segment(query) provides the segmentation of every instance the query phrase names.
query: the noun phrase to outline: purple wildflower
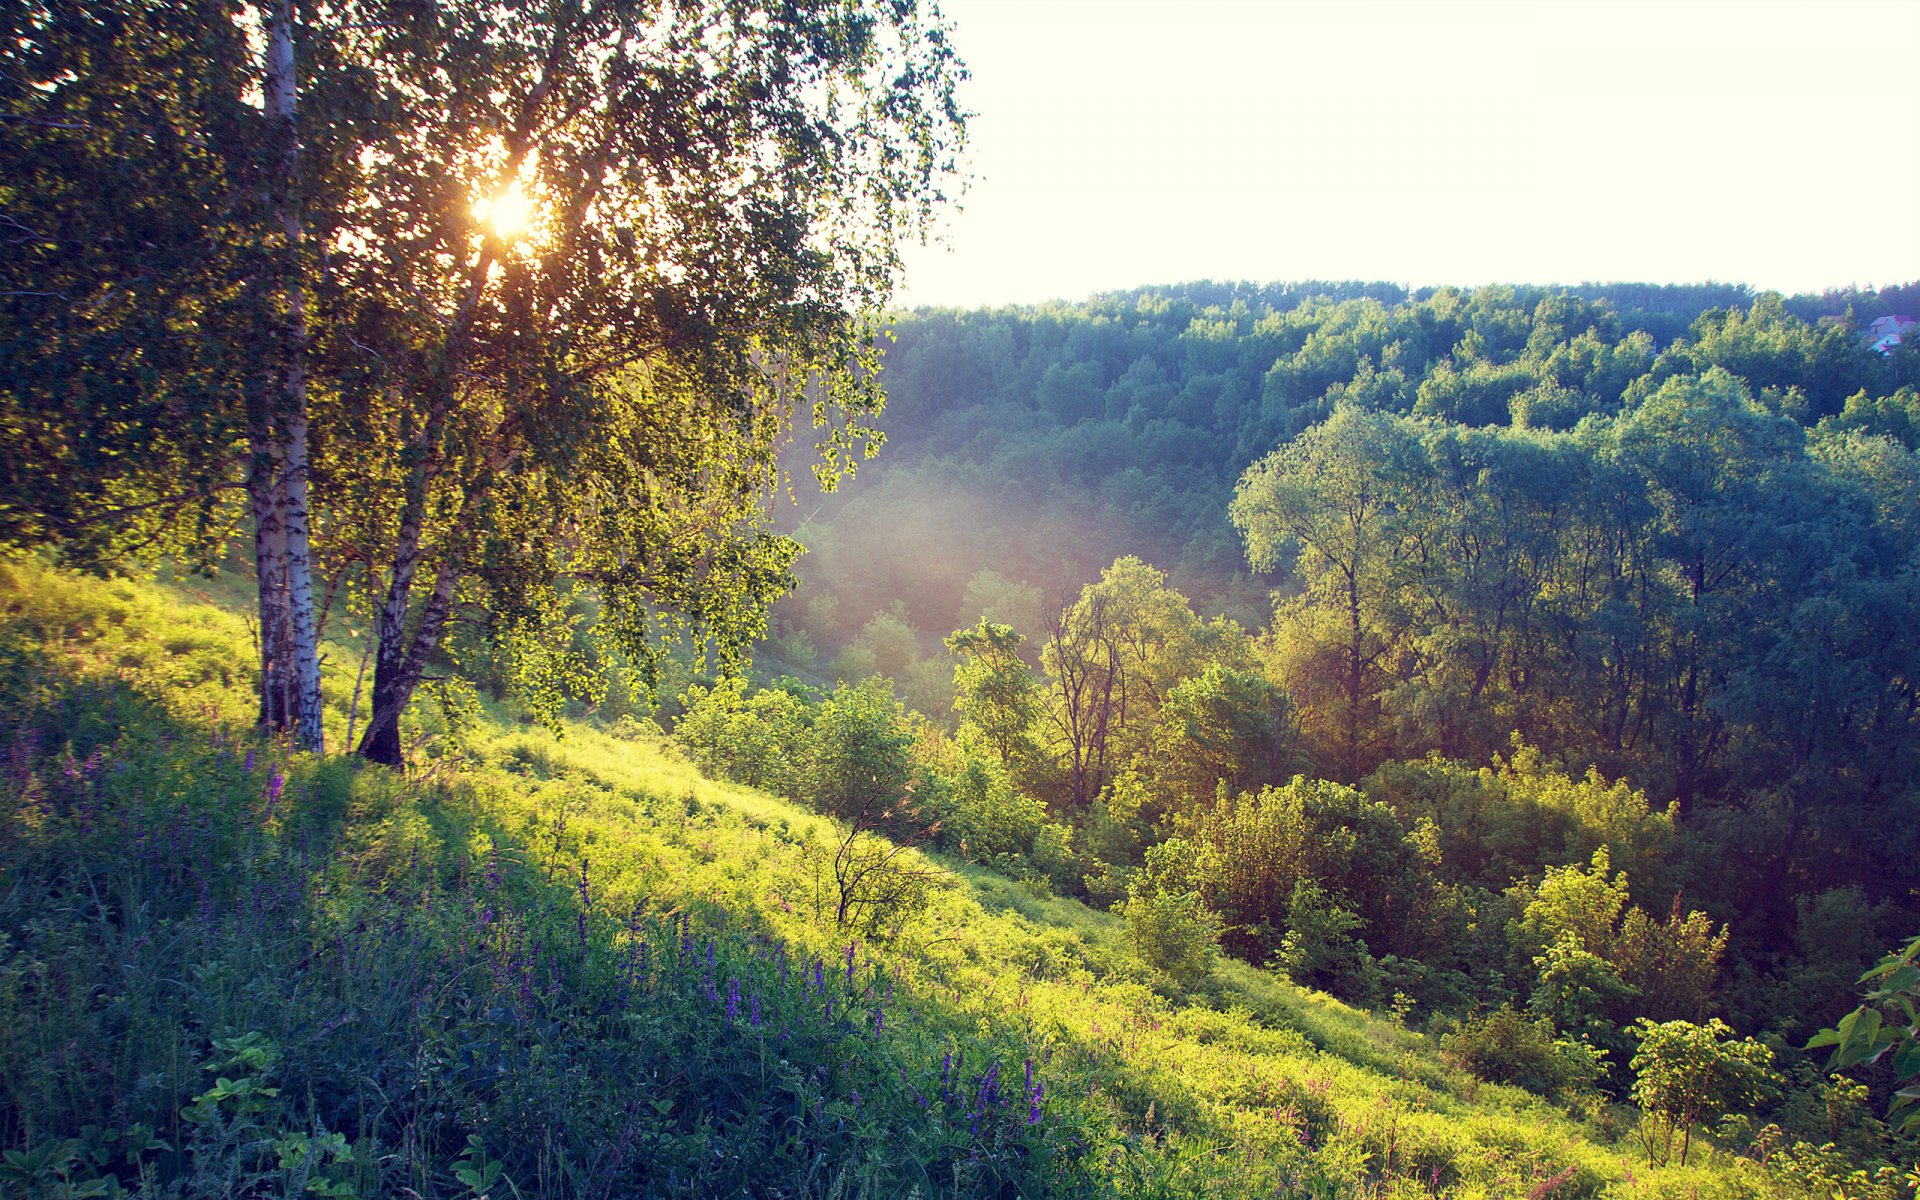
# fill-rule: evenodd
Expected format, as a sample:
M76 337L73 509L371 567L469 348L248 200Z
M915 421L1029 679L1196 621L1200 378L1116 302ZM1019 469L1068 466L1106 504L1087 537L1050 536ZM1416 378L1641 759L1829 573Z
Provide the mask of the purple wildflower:
M725 1013L728 1024L733 1024L737 1019L741 994L737 978L730 976L727 991L725 1005Z
M756 992L749 999L749 1022L752 1027L757 1028L761 1026L762 1022L760 1000Z
M285 780L284 774L276 767L271 773L264 794L266 800L268 813L271 814L281 797L284 788Z
M255 749L249 748L245 757L244 764L244 771L249 774L253 772L255 767Z
M878 1035L883 1031L884 1025L884 1011L883 1007L877 1007L874 1011L872 1023L872 1030L873 1034Z
M982 1079L979 1091L979 1107L982 1112L998 1103L1000 1099L999 1088L999 1064L996 1059L990 1063Z
M849 989L852 987L854 975L854 962L856 943L851 940L846 950L846 976Z

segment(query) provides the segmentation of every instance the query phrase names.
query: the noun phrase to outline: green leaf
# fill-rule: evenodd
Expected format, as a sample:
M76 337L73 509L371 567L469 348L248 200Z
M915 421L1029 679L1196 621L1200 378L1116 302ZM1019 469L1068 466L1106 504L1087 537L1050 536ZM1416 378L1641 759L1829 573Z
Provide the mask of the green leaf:
M1895 1055L1892 1061L1896 1079L1903 1080L1920 1073L1920 1042L1908 1041Z
M1835 1055L1835 1060L1842 1066L1850 1066L1859 1063L1872 1055L1874 1043L1882 1024L1882 1018L1877 1010L1862 1008L1854 1011L1842 1019L1838 1027L1840 1046Z

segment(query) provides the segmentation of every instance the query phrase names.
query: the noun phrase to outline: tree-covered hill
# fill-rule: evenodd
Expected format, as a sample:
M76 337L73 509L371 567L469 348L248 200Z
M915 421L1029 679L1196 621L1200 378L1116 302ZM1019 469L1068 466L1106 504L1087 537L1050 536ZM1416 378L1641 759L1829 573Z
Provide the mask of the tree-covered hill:
M1920 381L1920 353L1910 340L1890 357L1869 350L1869 323L1892 313L1920 317L1920 285L1787 298L1730 285L1441 288L1415 292L1382 283L1200 284L1101 295L1083 303L971 311L923 310L898 316L885 364L887 447L855 486L797 513L812 555L799 566L808 585L780 610L789 624L834 649L899 600L913 626L939 636L980 616L964 599L969 582L986 569L1054 594L1066 579L1076 587L1122 554L1136 554L1166 570L1199 601L1254 621L1265 617L1264 589L1246 579L1243 548L1225 517L1240 472L1341 405L1471 425L1563 430L1636 404L1670 376L1722 367L1795 421L1919 437L1910 389Z

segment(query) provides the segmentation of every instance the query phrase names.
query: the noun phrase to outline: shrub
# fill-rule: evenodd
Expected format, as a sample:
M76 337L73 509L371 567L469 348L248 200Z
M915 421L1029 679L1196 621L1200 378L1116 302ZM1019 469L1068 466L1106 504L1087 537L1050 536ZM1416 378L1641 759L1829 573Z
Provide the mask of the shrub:
M1328 894L1314 879L1302 878L1295 883L1286 908L1286 931L1273 961L1296 981L1360 1001L1373 1000L1379 988L1380 972L1366 944L1354 934L1365 927L1365 921L1342 905L1339 897Z
M1658 1023L1642 1018L1634 1032L1641 1044L1630 1065L1636 1077L1631 1096L1646 1117L1641 1136L1650 1164L1670 1160L1675 1133L1681 1136L1680 1162L1686 1163L1692 1129L1701 1122L1759 1101L1778 1080L1772 1071L1773 1051L1752 1039L1731 1040L1732 1029L1716 1018L1701 1026L1684 1020Z
M997 855L1016 855L1030 852L1045 821L1045 808L1037 801L1018 793L1003 767L977 755L967 754L961 767L952 778L948 813L941 829L941 847L956 850L968 860L985 860Z
M1469 1019L1439 1037L1440 1050L1457 1065L1488 1082L1511 1084L1545 1096L1564 1097L1591 1089L1603 1071L1602 1053L1576 1040L1557 1038L1552 1022L1544 1017L1530 1018L1509 1004Z
M1179 987L1192 990L1207 981L1217 956L1221 927L1219 919L1194 892L1161 892L1137 878L1130 888L1128 900L1120 907L1135 949L1146 963L1166 973Z

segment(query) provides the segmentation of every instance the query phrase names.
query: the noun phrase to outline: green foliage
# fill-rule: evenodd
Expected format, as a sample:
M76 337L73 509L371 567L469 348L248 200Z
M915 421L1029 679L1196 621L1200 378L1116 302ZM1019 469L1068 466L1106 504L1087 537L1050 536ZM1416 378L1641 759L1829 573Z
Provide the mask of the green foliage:
M1230 621L1202 622L1183 595L1168 585L1166 574L1130 555L1113 562L1070 603L1064 598L1046 614L1041 662L1047 678L1046 701L1040 711L1041 744L1064 788L1047 798L1059 807L1083 813L1122 768L1144 757L1172 690L1183 680L1203 670L1210 661L1251 663L1246 635Z
M1286 903L1285 931L1273 963L1299 982L1364 1002L1378 998L1379 971L1365 943L1353 934L1366 928L1366 920L1342 907L1311 877L1297 879Z
M1222 921L1194 891L1174 892L1155 887L1138 878L1118 911L1124 916L1133 947L1145 963L1163 972L1181 989L1191 990L1203 986L1212 971L1218 952Z
M1640 997L1640 991L1621 980L1607 960L1584 948L1574 933L1564 932L1533 961L1538 975L1529 1005L1530 1010L1552 1021L1553 1027L1595 1045L1610 1045L1614 1028L1611 1019L1625 1004Z
M1256 570L1270 571L1292 557L1312 605L1294 610L1298 618L1282 636L1318 645L1316 655L1286 682L1288 691L1305 700L1329 724L1317 733L1315 724L1305 726L1318 757L1353 781L1379 760L1375 746L1382 661L1400 622L1391 597L1396 552L1406 499L1399 486L1402 471L1419 450L1405 427L1380 414L1349 404L1248 470L1240 482L1230 513L1247 541L1249 559ZM1317 675L1324 685L1308 690Z
M1390 804L1407 826L1428 820L1438 832L1441 874L1453 880L1499 890L1515 879L1589 861L1597 849L1605 846L1610 862L1654 897L1662 894L1649 884L1668 873L1678 809L1653 810L1644 791L1630 786L1625 780L1607 781L1596 769L1577 779L1544 759L1538 749L1516 740L1508 755L1477 771L1440 758L1384 763L1362 782L1369 797Z
M1293 774L1294 757L1291 707L1285 695L1263 677L1216 662L1171 687L1161 711L1154 752L1155 773L1164 786L1190 797L1205 797L1221 784L1230 792L1252 791L1281 781Z
M1505 929L1515 977L1530 980L1530 1010L1552 1019L1557 1028L1623 1060L1627 1049L1625 1029L1637 1018L1705 1020L1709 1010L1730 931L1723 925L1717 933L1705 912L1682 913L1677 896L1665 922L1657 922L1629 901L1626 873L1610 873L1610 854L1604 845L1594 852L1590 866L1549 867L1539 885L1518 884L1507 892L1514 915Z
M1465 1070L1488 1082L1507 1083L1550 1097L1572 1097L1591 1089L1603 1075L1602 1055L1584 1043L1558 1036L1553 1020L1545 1016L1529 1017L1509 1004L1466 1019L1439 1036L1440 1050Z
M262 178L272 143L265 113L241 99L260 78L247 27L217 5L107 2L9 15L0 49L0 72L10 82L0 103L0 160L7 162L6 206L18 236L0 269L0 545L52 544L68 559L95 564L129 553L176 552L202 563L218 561L235 512L223 487L237 476L245 417L233 400L246 388L268 313L261 279L275 276L274 256L261 235L271 213Z
M1629 904L1625 873L1610 873L1610 854L1604 847L1594 852L1589 868L1576 865L1548 869L1544 879L1531 893L1517 921L1509 925L1509 937L1518 949L1530 952L1543 950L1568 937L1576 947L1602 956L1611 949L1618 920Z
M1630 1065L1635 1077L1631 1095L1648 1122L1640 1134L1650 1163L1669 1161L1676 1132L1681 1136L1680 1162L1685 1165L1693 1129L1704 1121L1760 1102L1778 1082L1770 1048L1749 1038L1733 1040L1733 1031L1717 1018L1700 1025L1680 1020L1658 1023L1644 1018L1633 1030L1639 1044Z
M1822 419L1821 429L1856 430L1894 440L1909 450L1920 450L1920 394L1911 386L1904 386L1889 396L1872 398L1863 390L1847 398L1840 412Z
M1606 1125L1461 1075L1434 1058L1425 1037L1240 962L1215 958L1193 1005L1154 992L1120 918L990 871L903 860L937 875L924 908L883 945L852 937L806 903L820 854L837 846L839 824L798 804L703 779L655 733L621 736L569 721L564 741L482 698L462 749L420 782L231 736L250 719L244 625L181 589L91 581L10 566L0 611L0 733L9 784L0 832L0 1190L35 1197L119 1186L150 1194L423 1196L731 1193L1225 1197L1319 1189L1328 1195L1501 1195L1560 1177L1584 1193L1758 1195L1763 1167L1729 1161L1628 1171ZM336 652L327 691L343 724L352 660ZM922 728L913 749L915 788L944 761ZM180 1116L226 1078L220 1122ZM243 1100L256 1133L231 1138Z
M660 10L643 4L446 9L418 22L350 2L301 16L181 0L163 5L117 3L8 23L5 144L24 242L6 265L2 542L58 544L89 560L144 544L218 551L233 520L221 500L244 477L254 496L266 683L279 683L282 608L312 642L308 494L319 574L371 619L377 642L363 752L402 766L399 722L450 627L476 622L498 643L524 642L571 577L596 582L603 619L650 683L662 640L693 638L732 658L765 631L765 605L790 587L798 544L767 527L765 497L787 477L777 453L798 418L813 425L823 485L878 443L874 327L899 274L901 241L924 231L953 173L966 119L952 91L964 73L940 16L910 4L761 8L725 0ZM312 645L300 644L302 739L318 746L317 718ZM483 213L516 192L535 209L527 230L505 229ZM567 676L574 665L534 643L520 662ZM734 202L768 171L786 185ZM274 728L277 687L266 686L262 717Z
M810 743L814 709L801 689L776 686L747 694L745 681L735 677L719 680L710 689L693 685L680 697L684 711L674 728L674 738L705 772L778 793L790 793L796 782L796 770Z
M821 645L842 644L898 599L929 632L986 618L1020 628L1049 685L1042 752L1013 780L1074 827L1090 895L1116 899L1152 844L1177 833L1191 846L1220 778L1239 791L1236 721L1261 707L1196 682L1265 681L1286 697L1299 771L1354 782L1393 808L1439 884L1409 891L1422 936L1392 949L1376 927L1351 933L1420 1011L1488 1004L1547 1005L1626 1058L1620 1032L1636 1018L1707 1020L1801 1039L1846 1002L1847 982L1869 963L1852 933L1811 950L1796 943L1802 907L1854 887L1876 944L1913 914L1905 883L1920 846L1909 809L1920 763L1910 690L1920 653L1912 583L1920 473L1902 421L1907 363L1866 348L1861 322L1915 306L1913 287L1782 299L1735 288L1431 289L1203 284L1102 295L1081 304L904 316L888 356L892 443L864 493L832 501L810 523L823 548L804 565ZM1557 936L1500 945L1549 869L1582 868L1603 847L1628 886L1603 940L1551 962ZM1291 875L1255 920L1224 916L1230 952L1271 957L1284 939ZM1222 612L1252 628L1278 596L1255 657L1208 638L1198 613ZM1057 602L1017 620L1013 594L1037 581ZM1365 917L1369 906L1317 875L1337 910ZM1233 534L1270 577L1247 576Z
M1833 1046L1827 1065L1829 1070L1841 1070L1888 1058L1895 1085L1887 1115L1888 1122L1905 1135L1920 1131L1920 937L1888 956L1860 977L1859 983L1871 985L1865 993L1865 1002L1833 1027L1819 1031L1807 1044L1807 1050Z
M965 754L960 771L953 777L949 812L941 827L942 844L956 848L964 858L991 861L1001 856L1016 856L1030 852L1046 820L1045 808L1038 802L1020 794L999 764L972 754Z
M1074 1173L1075 1150L1044 1132L1047 1097L1027 1086L1020 1063L1038 1050L966 1029L868 955L817 991L804 952L833 954L820 930L786 927L808 941L778 943L704 892L755 860L744 852L710 855L714 836L792 856L768 880L795 895L805 862L794 844L687 800L688 771L649 747L610 742L588 769L549 739L527 758L541 772L508 772L506 749L546 735L490 727L500 764L420 786L246 742L138 699L146 686L167 698L163 676L94 635L44 661L37 676L3 673L14 794L0 814L0 857L10 883L0 905L0 1188L21 1196L150 1194L367 1196L661 1194L699 1187L800 1189L823 1174L864 1195L887 1195L902 1178L923 1191L1043 1193ZM66 661L105 649L132 678L71 678ZM151 637L164 638L206 615L185 602L154 610ZM605 783L637 756L668 775L639 785ZM112 603L83 606L85 628L114 632ZM31 604L43 626L65 619L14 587L8 610ZM236 622L228 654L246 644Z
M821 700L799 771L798 788L825 812L874 827L914 828L915 810L908 793L913 768L910 753L913 740L901 705L884 682L876 678L856 684L841 684Z
M944 644L958 659L952 674L957 697L954 706L966 728L971 729L998 758L1002 766L1013 770L1030 762L1034 754L1033 728L1040 712L1041 696L1037 682L1017 653L1022 638L1011 626L982 619L977 626L951 633Z
M1287 953L1321 985L1338 987L1355 997L1371 996L1371 955L1421 956L1433 933L1430 917L1435 895L1429 860L1388 809L1341 785L1297 778L1287 785L1236 798L1227 797L1195 818L1191 834L1148 851L1148 873L1172 890L1195 889L1224 922L1223 944L1236 955L1259 963Z

